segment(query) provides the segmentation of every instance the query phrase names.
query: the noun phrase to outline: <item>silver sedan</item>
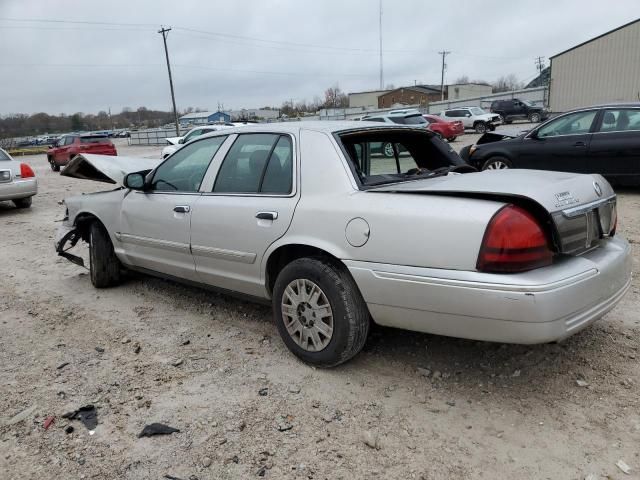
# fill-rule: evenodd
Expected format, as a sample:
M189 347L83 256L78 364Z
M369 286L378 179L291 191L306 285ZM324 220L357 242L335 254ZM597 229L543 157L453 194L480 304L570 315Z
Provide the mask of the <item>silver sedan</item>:
M614 307L631 285L630 248L616 232L616 195L602 176L526 170L476 172L443 142L426 129L361 122L302 122L249 126L202 135L159 164L151 160L87 155L75 158L61 174L118 184L118 189L66 199L67 214L56 239L57 253L78 264L84 261L67 250L81 240L89 243L91 281L99 288L117 285L127 270L145 272L271 302L276 324L287 347L305 362L326 367L339 364L358 354L366 340L371 322L411 330L472 339L529 344L559 340L582 330ZM392 144L393 156L385 156L381 145Z
M37 194L37 181L33 170L27 163L15 161L5 150L0 149L0 201L12 201L17 208L29 208L32 203L32 197Z

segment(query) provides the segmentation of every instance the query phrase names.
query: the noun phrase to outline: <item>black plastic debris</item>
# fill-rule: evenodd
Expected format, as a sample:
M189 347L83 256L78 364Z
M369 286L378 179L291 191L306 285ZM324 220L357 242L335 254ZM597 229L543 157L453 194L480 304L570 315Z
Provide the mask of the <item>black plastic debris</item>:
M153 424L146 425L143 429L138 435L138 438L155 436L156 435L167 435L180 432L180 430L160 423L151 423Z
M74 427L70 425L66 427L65 430L64 430L66 434L70 434L73 433L74 429Z
M61 364L57 367L57 370L60 370L69 365L69 362L65 362Z
M67 419L74 420L80 420L85 426L89 430L93 430L97 427L98 423L97 416L97 409L92 405L88 405L81 407L77 410L71 412L65 413L62 417Z

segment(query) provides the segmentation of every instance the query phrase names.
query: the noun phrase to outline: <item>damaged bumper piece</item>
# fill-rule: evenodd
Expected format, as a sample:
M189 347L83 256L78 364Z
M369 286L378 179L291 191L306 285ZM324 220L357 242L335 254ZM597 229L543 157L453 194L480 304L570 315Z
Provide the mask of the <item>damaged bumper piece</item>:
M70 253L67 251L74 247L81 238L81 232L74 226L69 226L63 225L59 227L56 235L55 244L55 248L58 255L63 257L75 264L84 267L84 260L80 257ZM68 243L68 248L64 248Z

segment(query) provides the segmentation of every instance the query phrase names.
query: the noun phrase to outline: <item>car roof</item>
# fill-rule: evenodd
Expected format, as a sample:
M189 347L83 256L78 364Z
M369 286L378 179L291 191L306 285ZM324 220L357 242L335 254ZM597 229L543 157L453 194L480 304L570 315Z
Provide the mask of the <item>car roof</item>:
M229 128L216 131L206 134L207 137L212 136L233 134L234 133L275 133L296 134L303 130L307 130L331 134L348 131L361 130L386 129L401 129L427 131L423 127L419 128L415 126L394 124L388 124L377 122L369 122L365 119L360 121L351 121L347 120L341 121L312 121L280 122L266 123Z

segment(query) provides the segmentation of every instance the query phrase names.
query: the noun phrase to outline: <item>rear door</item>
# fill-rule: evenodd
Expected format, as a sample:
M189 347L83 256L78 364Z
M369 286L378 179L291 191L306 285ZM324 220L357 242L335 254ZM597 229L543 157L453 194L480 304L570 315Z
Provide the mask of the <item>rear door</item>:
M624 182L625 180L636 181L640 176L640 109L634 108L609 108L603 111L598 121L598 126L592 137L588 154L587 167L589 172L596 173Z
M225 144L226 152L221 150L205 179L205 192L193 212L191 228L191 245L199 281L222 288L260 297L265 295L264 283L261 277L261 262L268 247L285 233L291 222L299 196L296 179L297 161L295 138L291 135L272 133L246 133L233 136L229 145Z
M588 172L587 163L587 155L598 110L585 110L564 115L549 122L525 136L517 156L514 160L514 167L584 173Z
M196 141L182 148L166 160L151 174L150 187L147 191L132 191L123 199L121 217L121 231L116 233L116 237L122 244L129 261L135 266L185 279L196 280L195 267L190 248L190 228L192 215L200 196L200 188L205 174L214 155L226 137L213 137Z

